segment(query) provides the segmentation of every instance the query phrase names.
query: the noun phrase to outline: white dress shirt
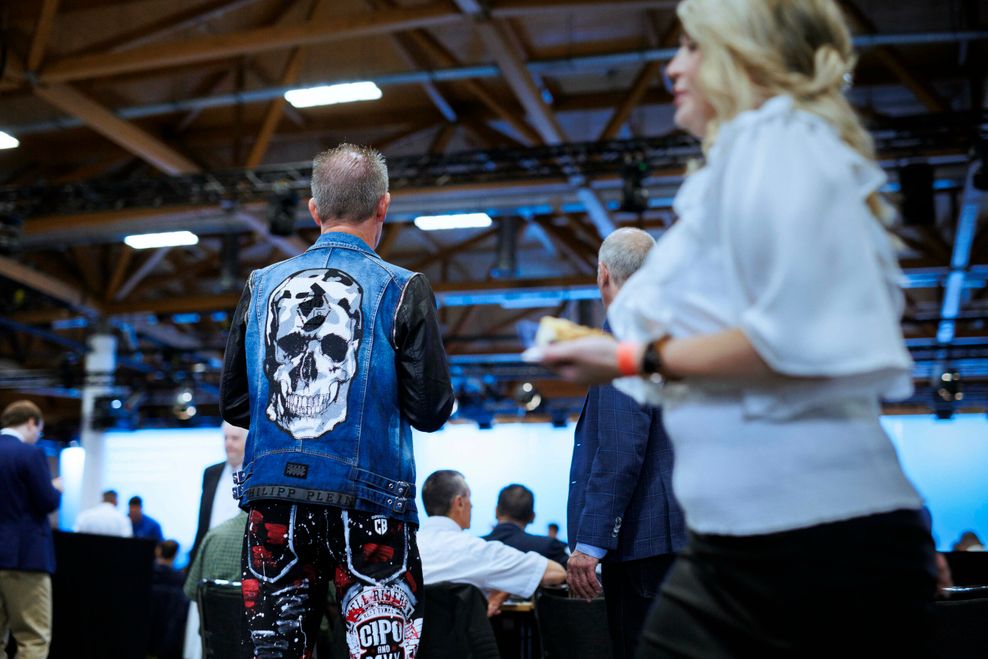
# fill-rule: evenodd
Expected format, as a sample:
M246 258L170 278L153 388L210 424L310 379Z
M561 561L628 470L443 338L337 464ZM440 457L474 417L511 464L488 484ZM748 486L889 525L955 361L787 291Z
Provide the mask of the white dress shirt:
M225 463L221 474L217 483L212 505L209 524L209 529L214 528L225 521L237 515L240 511L238 500L233 497L233 489L234 485L233 476L234 472L239 470L242 466L231 467L229 463Z
M535 552L522 552L497 541L486 541L462 530L456 522L446 516L430 516L422 522L416 537L422 561L423 579L426 585L447 581L471 584L486 592L496 590L527 598L532 595L541 582L549 560Z
M775 375L746 381L692 379L660 386L641 378L620 378L615 385L641 402L663 403L665 425L675 448L674 488L692 531L736 535L776 532L920 505L919 497L901 471L895 451L879 423L879 398L900 399L912 392L912 363L901 333L901 275L891 243L864 200L885 181L882 171L844 144L827 121L795 108L789 97L777 97L723 125L705 166L686 180L673 203L680 220L658 241L641 269L627 281L608 312L614 334L624 340L650 341L666 334L685 338L739 327Z
M120 512L112 503L102 502L96 506L82 512L77 516L74 530L78 532L111 536L128 537L133 537L133 527L129 517Z

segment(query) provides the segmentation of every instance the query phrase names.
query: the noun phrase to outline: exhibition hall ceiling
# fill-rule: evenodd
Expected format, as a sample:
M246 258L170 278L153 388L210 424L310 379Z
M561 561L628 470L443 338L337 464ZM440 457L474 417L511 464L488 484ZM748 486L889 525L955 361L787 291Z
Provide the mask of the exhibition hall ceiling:
M87 339L98 332L117 337L117 364L112 393L150 422L173 414L176 392L192 390L204 417L214 416L219 367L230 315L249 272L304 250L318 234L306 211L311 158L343 141L376 146L387 157L394 201L379 251L387 260L427 274L437 294L447 344L461 397L488 406L473 416L521 413L520 383L533 381L543 400L536 413L558 419L579 410L582 392L518 361L533 322L546 313L597 324L603 317L594 287L598 243L614 227L637 226L659 237L676 219L670 205L688 161L701 155L697 142L675 130L669 86L662 72L679 41L674 2L649 0L293 0L42 0L10 3L3 9L0 129L20 141L0 155L0 403L27 394L39 397L62 418L77 421ZM872 130L888 180L886 192L907 211L894 232L908 298L903 327L917 364L918 394L902 409L985 408L988 391L988 229L984 218L988 124L985 81L988 64L988 1L846 0L840 2L855 35L860 59L849 96ZM375 82L380 99L297 108L284 100L285 90L360 81ZM424 231L413 222L422 215L486 212L493 222L486 227ZM182 230L197 235L197 244L136 250L122 241L128 235Z

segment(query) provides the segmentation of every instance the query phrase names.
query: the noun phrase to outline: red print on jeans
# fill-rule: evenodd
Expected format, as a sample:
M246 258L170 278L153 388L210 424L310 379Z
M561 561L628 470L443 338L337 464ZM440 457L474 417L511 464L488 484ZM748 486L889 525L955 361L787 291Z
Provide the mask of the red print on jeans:
M394 555L394 548L387 545L381 545L374 543L368 543L362 547L364 558L370 563L382 563L390 560Z
M340 596L355 582L355 578L350 574L346 568L341 565L337 565L334 577L334 581L337 591L337 595Z
M250 512L248 520L248 528L251 533L257 533L259 527L264 519L263 514L258 510L255 509Z
M259 594L259 581L255 579L244 579L242 582L242 594L245 608L250 609L254 608L257 602L257 598Z
M288 532L287 525L272 523L265 523L264 525L267 535L266 540L267 544L274 545L284 545L287 540L287 536Z
M263 546L255 546L250 548L251 550L251 556L252 566L255 570L262 571L266 568L276 568L276 562L271 552Z

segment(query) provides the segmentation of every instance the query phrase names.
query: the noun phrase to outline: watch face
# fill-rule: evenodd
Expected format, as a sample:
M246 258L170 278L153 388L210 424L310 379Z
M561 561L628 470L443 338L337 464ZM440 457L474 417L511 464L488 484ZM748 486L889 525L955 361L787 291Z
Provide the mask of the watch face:
M664 342L664 337L657 340L650 342L647 346L644 352L642 366L643 373L653 374L660 373L662 366L660 351L661 346Z

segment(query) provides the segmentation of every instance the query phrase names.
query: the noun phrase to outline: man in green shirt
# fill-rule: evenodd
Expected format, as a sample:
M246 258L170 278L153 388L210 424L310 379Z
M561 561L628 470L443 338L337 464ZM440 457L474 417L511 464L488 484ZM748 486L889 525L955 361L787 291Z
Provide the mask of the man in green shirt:
M247 515L244 511L240 511L237 515L222 523L209 531L203 540L188 573L183 590L190 600L195 601L198 584L202 579L213 580L241 581L241 555Z

